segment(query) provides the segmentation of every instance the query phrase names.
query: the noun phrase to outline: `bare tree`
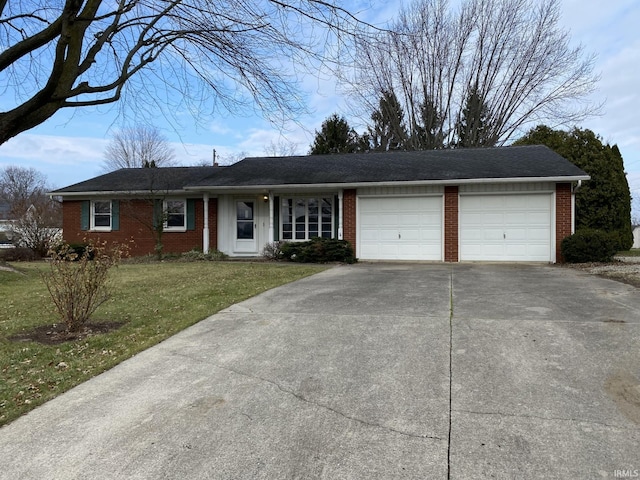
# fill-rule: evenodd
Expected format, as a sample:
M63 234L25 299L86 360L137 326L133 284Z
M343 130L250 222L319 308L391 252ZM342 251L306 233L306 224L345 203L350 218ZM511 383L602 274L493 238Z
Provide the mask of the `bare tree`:
M15 242L30 248L40 256L44 256L59 237L62 224L62 211L60 202L47 196L47 192L53 189L47 185L46 179L43 174L32 168L8 166L0 174L0 198L10 206L11 228L16 237Z
M14 105L0 113L0 145L20 133L41 124L61 109L110 104L127 96L131 110L145 116L158 107L164 112L211 110L221 105L229 109L253 102L272 120L287 116L302 107L294 86L296 69L311 65L315 60L326 61L330 55L340 59L340 45L359 25L358 20L337 4L326 0L153 0L58 0L30 0L12 1L0 0L0 88L4 99L16 98Z
M156 127L142 126L120 129L114 133L112 139L105 149L103 165L103 169L108 172L122 168L159 167L175 166L174 152L165 136Z
M469 98L478 97L485 106L482 119L466 118L467 123L483 122L482 143L486 146L502 144L530 125L548 122L555 124L573 124L598 111L599 106L586 103L586 96L592 91L598 79L593 73L593 56L586 55L581 46L571 47L569 34L559 26L560 7L559 0L463 0L456 9L446 0L414 0L412 4L401 11L397 20L388 32L380 32L375 39L359 42L355 55L356 77L345 78L350 93L364 118L377 108L376 103L384 92L394 92L402 104L408 133L407 148L424 148L455 145L459 143L457 136Z
M287 156L294 156L298 154L298 146L296 142L288 141L283 139L279 139L276 143L273 139L268 145L265 145L264 150L265 154L269 156L278 156L282 157Z

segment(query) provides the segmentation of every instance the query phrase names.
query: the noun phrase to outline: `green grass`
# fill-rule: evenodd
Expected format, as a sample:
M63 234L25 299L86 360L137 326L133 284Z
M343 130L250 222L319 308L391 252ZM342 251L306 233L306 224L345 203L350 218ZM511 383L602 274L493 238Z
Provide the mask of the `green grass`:
M617 253L618 256L624 256L631 257L640 256L640 249L630 249L632 250L622 251Z
M91 321L127 322L120 329L56 345L45 345L29 341L21 342L9 340L11 336L29 331L38 326L55 324L58 320L40 274L49 267L42 263L15 264L24 275L0 270L0 426L7 423L48 400L218 311L269 289L318 272L326 268L319 266L264 263L222 262L125 264L111 271L113 298L98 309Z

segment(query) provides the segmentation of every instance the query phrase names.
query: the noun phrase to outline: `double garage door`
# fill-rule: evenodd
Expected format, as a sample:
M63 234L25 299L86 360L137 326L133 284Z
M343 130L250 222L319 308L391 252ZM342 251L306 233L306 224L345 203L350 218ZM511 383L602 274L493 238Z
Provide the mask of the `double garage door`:
M542 261L547 262L551 260L552 216L552 194L467 195L459 196L459 257L461 261ZM443 260L443 196L408 196L404 197L360 197L358 201L358 256L363 259L388 260Z

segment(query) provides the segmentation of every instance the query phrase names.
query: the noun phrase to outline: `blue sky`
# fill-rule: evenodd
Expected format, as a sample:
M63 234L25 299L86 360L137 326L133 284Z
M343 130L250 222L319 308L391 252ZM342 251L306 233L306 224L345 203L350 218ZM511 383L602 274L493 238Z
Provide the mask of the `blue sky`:
M640 213L640 84L640 36L637 29L640 24L640 3L635 0L613 0L609 3L598 0L563 0L561 25L570 31L574 43L582 43L586 51L597 55L595 71L602 76L593 100L604 103L603 115L589 119L577 126L591 129L607 142L618 144L624 159L632 194L639 201L634 201L635 212ZM351 124L357 127L361 122L349 114L347 104L329 75L303 78L301 86L306 96L309 113L301 116L281 129L272 125L250 109L244 112L222 113L201 120L199 125L189 116L179 116L180 125L174 129L160 117L154 122L172 142L178 162L188 165L211 160L214 148L222 160L243 155L255 156L265 155L267 146L273 143L283 142L296 144L297 154L306 154L316 131L326 117L335 112L344 115ZM0 168L9 165L34 167L46 175L52 186L61 187L87 179L102 173L103 152L113 130L119 126L118 107L81 109L59 113L44 124L20 135L0 147ZM384 2L362 0L357 7L368 21L381 24L391 19L401 2L392 0Z

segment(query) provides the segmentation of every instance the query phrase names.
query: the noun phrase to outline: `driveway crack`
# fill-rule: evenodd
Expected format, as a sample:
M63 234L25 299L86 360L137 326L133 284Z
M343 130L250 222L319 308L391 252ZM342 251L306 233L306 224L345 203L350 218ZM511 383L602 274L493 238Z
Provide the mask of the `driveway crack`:
M544 416L527 414L521 414L486 411L479 411L460 409L456 409L455 413L464 413L474 415L492 416L512 418L521 418L539 420L556 421L560 421L574 423L580 423L603 426L609 428L613 428L621 430L638 431L638 428L632 428L619 425L609 424L602 422L591 420L572 418L548 416Z
M279 390L303 402L328 411L347 419L372 428L380 428L407 437L422 439L429 439L441 441L444 439L440 437L423 434L419 434L408 432L374 422L370 422L360 418L349 415L335 408L325 404L311 400L296 392L286 388L274 381L266 378L251 374L227 366L215 365L219 368L233 373L239 375L266 383L275 387Z

